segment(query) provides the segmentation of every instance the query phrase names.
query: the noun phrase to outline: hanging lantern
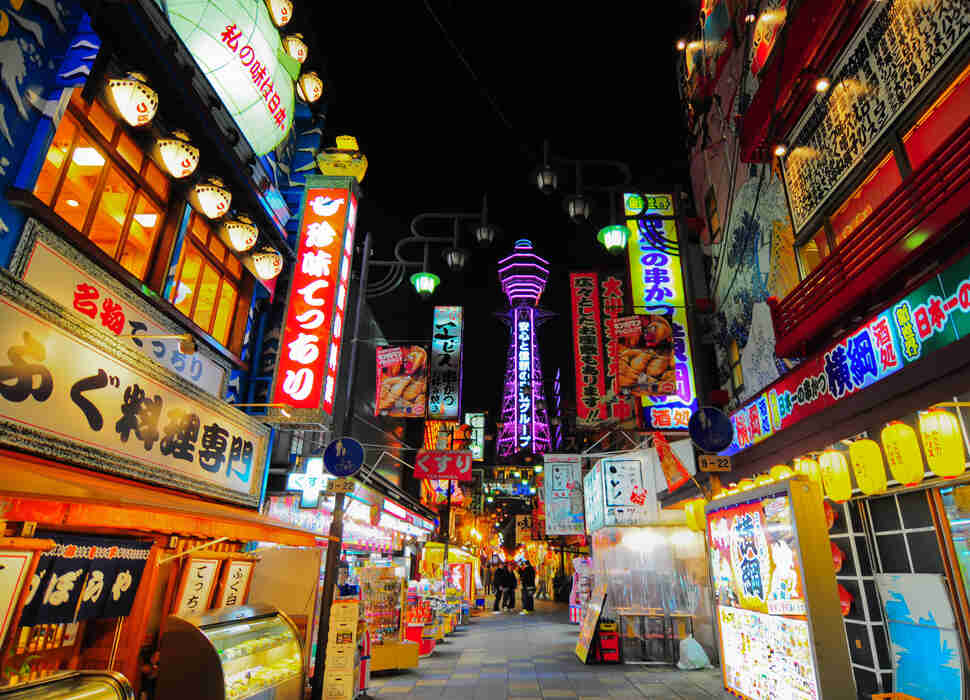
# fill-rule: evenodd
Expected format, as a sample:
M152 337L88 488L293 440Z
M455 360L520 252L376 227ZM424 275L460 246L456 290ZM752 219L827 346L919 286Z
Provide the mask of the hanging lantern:
M850 459L857 484L862 492L868 495L878 494L887 490L887 479L881 450L875 441L868 439L862 439L851 443L849 449Z
M620 225L611 225L601 228L597 235L597 239L609 253L616 255L622 254L626 249L629 235L629 231L626 226Z
M937 475L946 478L953 478L963 473L966 468L966 459L962 435L957 417L953 413L940 409L932 409L919 414L919 427L928 466Z
M898 421L894 421L885 426L881 433L881 439L890 471L897 481L908 486L917 484L923 479L924 471L922 456L915 430L907 424Z
M293 4L291 0L265 0L266 6L275 25L279 28L283 27L291 20L293 11Z
M193 206L209 219L216 219L228 213L232 198L231 194L221 179L217 177L211 177L194 185L190 195L190 199Z
M299 97L306 103L312 103L317 101L323 94L323 82L316 71L309 71L301 73L297 81L297 92Z
M277 251L270 248L266 248L252 254L251 259L257 274L261 279L266 280L273 279L279 275L283 266L283 259L281 254Z
M769 473L772 478L776 481L780 481L793 476L794 472L787 465L779 464L770 468Z
M695 530L702 533L706 531L707 525L706 507L708 503L704 498L693 500L694 505L693 514Z
M173 178L180 179L191 175L197 168L200 156L200 150L190 142L189 134L185 130L175 129L169 137L161 137L156 142L159 158L163 167Z
M840 607L841 613L843 617L847 616L851 610L854 601L854 597L842 584L838 584L838 588Z
M487 224L483 224L475 228L474 233L475 239L479 246L484 248L490 246L494 240L496 234L496 230L494 226Z
M840 572L843 566L845 555L835 542L830 542L830 547L834 569L836 573Z
M590 200L581 194L575 194L569 196L566 200L566 211L571 220L576 223L581 223L589 219L591 211L591 205Z
M801 457L796 459L794 464L796 472L805 475L812 481L821 486L823 485L818 463L809 457Z
M251 218L243 214L239 214L235 218L227 220L223 224L223 228L234 250L238 252L244 252L249 250L256 244L259 233Z
M137 127L149 125L157 112L158 104L158 95L147 83L147 77L143 74L135 72L130 72L123 78L110 78L107 82L107 92L111 105L120 117L131 126Z
M693 531L696 531L696 522L695 517L696 501L691 500L686 502L684 507L685 521L688 528Z
M299 33L286 36L283 40L283 45L285 50L289 56L300 64L304 63L308 55L308 48L303 39L303 35Z
M464 267L468 257L468 253L464 250L459 248L450 248L443 253L443 258L451 271L460 271Z
M826 520L827 528L829 531L833 526L836 519L836 512L834 508L828 500L823 501L823 508Z
M738 483L738 487L740 491L746 491L754 489L756 486L755 482L751 479L743 479Z
M558 176L555 170L547 164L545 164L536 171L536 183L541 192L548 195L555 191L558 186Z
M411 275L410 280L413 287L422 298L426 298L433 294L440 282L440 278L435 274L427 272L419 272Z
M820 455L819 466L822 476L826 496L839 503L847 501L851 496L852 487L848 464L844 454L837 450L826 450Z

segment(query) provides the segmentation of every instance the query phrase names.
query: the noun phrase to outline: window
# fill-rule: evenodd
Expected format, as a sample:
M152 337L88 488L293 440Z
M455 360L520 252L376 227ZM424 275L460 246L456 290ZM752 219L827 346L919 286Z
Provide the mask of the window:
M831 223L835 236L836 246L847 239L868 217L876 208L889 198L902 182L902 178L894 154L890 151L860 186L849 196L831 218Z
M97 100L85 105L76 90L60 123L44 161L34 189L34 194L70 225L137 278L145 280L155 247L164 223L165 203L169 193L168 179L143 152L137 143Z
M736 340L732 340L729 349L729 364L731 368L731 377L735 395L739 394L743 389L743 371L742 369L739 348Z
M797 255L801 277L803 279L809 275L831 252L826 230L822 227L815 235L797 249Z
M175 280L170 293L170 300L179 310L220 343L227 346L237 305L242 267L238 261L219 239L214 229L199 214L192 212Z
M917 169L926 162L933 152L957 130L962 127L970 111L970 66L959 75L930 108L926 110L914 127L902 138L913 170Z

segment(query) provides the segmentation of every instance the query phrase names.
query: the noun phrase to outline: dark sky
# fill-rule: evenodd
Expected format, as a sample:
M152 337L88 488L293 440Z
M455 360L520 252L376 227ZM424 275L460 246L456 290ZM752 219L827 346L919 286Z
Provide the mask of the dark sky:
M490 251L475 248L469 229L465 241L472 255L462 274L450 273L434 250L431 269L443 278L431 303L421 302L409 287L374 302L374 311L389 339L418 340L429 337L432 304L457 304L467 308L464 406L469 410L497 410L507 345L506 328L491 315L505 306L494 266L520 236L531 238L538 252L554 264L542 306L561 315L544 327L541 339L546 377L562 366L566 390L573 393L567 271L612 261L595 241L595 229L607 223L606 200L599 200L592 225L577 228L565 215L561 196L546 197L536 189L532 175L545 137L550 140L553 154L569 158L622 160L631 166L635 179L645 190L687 181L681 109L674 72L675 40L689 29L694 14L685 0L668 3L594 3L579 6L544 2L488 3L434 0L429 4L479 79L475 81L445 37L423 1L385 3L297 3L296 13L309 12L318 50L309 62L322 70L330 91L325 134L328 146L339 133L355 134L369 159L358 230L373 232L377 258L390 259L394 243L407 234L410 218L422 212L478 211L483 192L489 194L490 220L503 230ZM589 171L586 181L606 183L610 172Z

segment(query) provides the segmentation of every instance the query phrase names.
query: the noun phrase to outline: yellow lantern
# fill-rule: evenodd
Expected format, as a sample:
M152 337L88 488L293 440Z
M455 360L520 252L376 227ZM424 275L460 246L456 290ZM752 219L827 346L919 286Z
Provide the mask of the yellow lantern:
M123 78L112 78L107 81L107 94L111 104L120 117L131 126L135 127L146 126L153 120L158 108L158 95L147 83L146 75L132 71Z
M881 450L876 442L870 439L861 439L851 443L849 449L850 459L857 484L862 492L869 495L885 492L887 488L887 479Z
M190 142L189 134L183 130L176 128L169 137L159 138L156 142L159 158L166 171L174 178L180 179L192 174L198 166L200 155L200 150Z
M738 483L738 487L740 491L747 491L755 488L756 486L755 482L750 479L743 479Z
M907 424L898 421L894 421L885 426L881 433L881 439L890 471L897 481L907 486L919 483L923 478L924 471L922 456L915 430Z
M693 531L697 531L696 518L696 506L697 502L693 500L686 502L684 507L685 515L685 521L688 528Z
M940 409L932 409L919 414L919 427L928 466L937 475L946 478L953 478L963 473L966 468L965 452L962 435L957 417L953 413Z
M708 502L705 499L701 498L693 501L693 505L694 505L692 513L694 522L694 529L698 532L705 532L707 521L705 509Z
M795 471L806 476L812 481L821 486L823 485L818 463L809 457L800 457L795 460Z
M834 501L839 503L847 501L851 496L852 487L848 464L844 454L837 450L827 450L820 455L819 463L826 495Z
M776 481L780 481L788 478L792 476L794 472L786 465L780 464L772 467L769 471L770 476Z
M775 479L769 474L764 474L757 476L754 480L755 486L760 486L769 484L774 483Z
M289 56L300 64L304 63L308 55L308 48L303 39L303 35L299 33L286 36L283 40L283 46Z

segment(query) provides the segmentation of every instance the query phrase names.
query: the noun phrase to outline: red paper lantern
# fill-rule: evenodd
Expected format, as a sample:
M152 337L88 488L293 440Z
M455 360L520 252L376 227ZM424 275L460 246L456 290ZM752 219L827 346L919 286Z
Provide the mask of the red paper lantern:
M850 592L841 584L839 583L838 588L841 613L844 618L850 611L854 602L854 598Z
M834 569L836 573L840 572L844 563L845 555L835 542L830 542L830 546Z
M836 518L836 511L827 499L823 504L828 529L831 530L835 522Z

